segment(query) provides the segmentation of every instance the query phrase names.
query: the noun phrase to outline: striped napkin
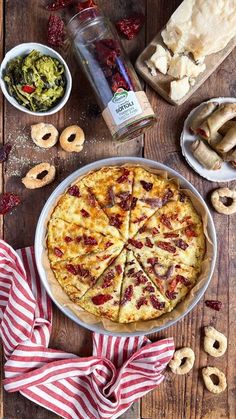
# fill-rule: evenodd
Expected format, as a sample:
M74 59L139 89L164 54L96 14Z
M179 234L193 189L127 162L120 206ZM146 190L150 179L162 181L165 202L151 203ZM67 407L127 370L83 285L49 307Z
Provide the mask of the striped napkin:
M1 322L0 329L6 361L4 368L5 378L3 382L5 390L9 392L14 392L18 391L27 398L66 419L104 419L117 418L129 408L132 403L160 384L165 377L161 374L174 354L174 343L172 338L161 340L152 344L146 337L133 337L129 338L115 337L93 333L93 355L86 358L81 358L73 354L48 348L52 322L52 316L51 303L40 281L37 273L33 248L31 247L15 252L5 241L0 240L0 310Z

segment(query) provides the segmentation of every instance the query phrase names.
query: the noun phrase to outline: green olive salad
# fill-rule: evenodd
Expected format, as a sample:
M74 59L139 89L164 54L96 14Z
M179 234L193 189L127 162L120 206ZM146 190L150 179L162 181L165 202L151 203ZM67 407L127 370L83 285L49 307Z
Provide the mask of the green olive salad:
M26 57L19 56L11 60L7 65L4 76L4 80L8 88L9 94L15 98L19 104L34 112L43 112L48 110L55 106L64 95L66 83L65 72L63 64L55 58L45 55L33 49Z

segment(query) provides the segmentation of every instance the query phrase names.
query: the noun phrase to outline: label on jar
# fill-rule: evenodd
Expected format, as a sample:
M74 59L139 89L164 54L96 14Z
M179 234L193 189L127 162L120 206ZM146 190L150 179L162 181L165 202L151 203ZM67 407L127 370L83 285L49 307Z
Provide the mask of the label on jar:
M118 89L122 94L123 98L120 99L120 102L112 100L109 102L107 106L102 113L102 115L113 137L121 128L128 127L134 123L147 118L155 116L154 112L144 91L135 92L133 91L128 92L122 89ZM118 91L117 91L113 98L115 97ZM124 92L126 93L124 96Z
M142 114L142 109L134 91L127 91L121 88L119 88L114 95L112 99L108 104L108 107L116 124L119 125L131 118L136 116Z

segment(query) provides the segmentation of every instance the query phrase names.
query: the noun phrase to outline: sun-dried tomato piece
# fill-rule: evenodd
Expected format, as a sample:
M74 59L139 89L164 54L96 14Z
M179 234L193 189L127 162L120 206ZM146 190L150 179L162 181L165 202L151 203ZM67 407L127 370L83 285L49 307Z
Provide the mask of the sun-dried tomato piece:
M55 0L51 2L45 8L49 11L56 11L60 9L62 9L70 5L75 1L73 0Z
M173 229L172 225L170 221L169 217L168 217L164 214L162 214L160 218L160 222L164 225L169 229Z
M128 301L131 301L131 299L133 295L133 285L129 285L126 289L124 293L123 297L120 304L123 305Z
M133 239L129 239L128 242L130 244L136 248L141 249L143 247L143 243L137 240Z
M179 193L180 202L184 203L186 200L186 195L182 192Z
M115 227L119 229L120 229L122 225L122 220L121 222L120 216L119 214L115 214L111 216L109 222L110 225Z
M154 258L149 258L147 259L147 263L151 265L152 266L153 266L158 263L158 258L156 257L152 257Z
M6 161L7 161L9 154L12 148L12 146L8 143L4 144L0 149L0 163L2 163Z
M174 195L171 189L168 189L168 190L164 195L162 199L162 204L165 205Z
M67 271L73 275L77 275L78 273L77 274L77 269L76 265L68 264L66 266Z
M177 295L177 294L176 292L167 290L165 294L168 299L171 300L175 300Z
M96 5L96 3L92 0L87 0L85 1L79 1L76 7L76 10L79 12L83 10L88 8L95 7Z
M147 285L143 290L143 292L147 292L152 293L156 290L155 289L152 285Z
M137 231L141 234L144 233L146 230L146 226L144 225Z
M155 295L151 295L150 298L151 303L153 307L154 308L158 310L160 310L164 308L165 306L165 302L160 302Z
M153 183L144 181L145 180L141 180L140 183L142 186L144 190L148 191L152 190L153 186Z
M130 207L132 211L136 206L138 199L139 198L134 197L132 198L131 207Z
M69 243L73 241L73 239L71 237L67 236L65 236L64 241L67 243Z
M188 279L181 275L176 275L176 278L175 278L178 284L180 282L187 287L191 286L192 285L190 281Z
M150 206L150 207L154 209L155 208L161 208L162 206L162 199L158 198L141 198L140 201L145 203Z
M88 202L90 206L95 208L97 203L96 204L96 199L93 193L89 192L87 199L88 199Z
M155 235L159 234L159 231L155 226L152 231L152 234Z
M60 46L63 44L65 36L65 28L63 20L58 16L56 15L49 15L47 35L48 43L48 44L52 46Z
M132 277L135 272L135 268L132 268L128 270L127 275L128 276L130 277L131 275Z
M176 252L176 248L167 242L158 241L157 244L157 246L163 250L164 250L170 253L174 253Z
M95 296L91 298L91 299L93 303L93 304L98 305L102 305L107 302L113 298L111 295L101 294L99 294Z
M150 239L151 238L146 237L145 246L151 248L153 248L154 245Z
M108 195L108 201L109 201L108 205L105 206L108 208L112 208L116 203L116 197L114 191L114 187L112 186L111 185L108 189L107 193Z
M120 275L123 271L122 266L121 265L117 265L116 264L115 269L118 275Z
M20 197L12 193L5 193L0 196L0 214L3 215L4 215L9 212L14 208L18 206L21 202Z
M118 42L112 39L104 39L95 42L95 46L98 62L103 66L113 67L115 66L117 57L120 56L120 50Z
M116 72L112 77L111 81L112 85L111 86L113 92L116 93L118 89L122 88L122 89L126 90L130 90L128 83L126 81L122 75L118 72Z
M115 181L120 184L123 183L127 182L128 180L128 179L130 172L129 170L125 168L123 171L123 174Z
M136 304L136 308L139 310L141 306L149 304L148 303L148 302L146 298L144 297L140 297Z
M128 193L128 195L122 199L121 200L119 203L119 205L121 208L122 209L125 211L129 211L130 209L131 202L130 204L131 198L131 194Z
M88 212L84 209L81 209L80 211L82 216L86 218L89 218L90 216Z
M218 300L206 300L205 303L206 306L214 310L219 311L221 310L222 306L222 302Z
M67 192L70 195L76 197L81 197L79 187L76 185L74 185L70 187Z
M143 284L145 284L148 280L146 276L145 276L141 270L137 272L131 276L135 278L135 285L137 286Z
M140 13L137 13L132 16L126 18L120 19L120 20L116 22L116 26L119 31L126 39L130 40L134 38L140 31L144 23L145 19L144 15Z
M61 258L64 254L62 250L57 247L54 248L54 253L56 256Z
M82 239L82 236L77 236L75 239L77 243L80 243Z
M187 228L186 226L185 233L188 238L196 237L198 236L192 225L189 225Z
M95 238L91 236L87 236L85 233L83 236L83 240L85 245L97 245L98 243L96 239Z
M180 239L176 240L174 240L175 245L181 249L184 250L186 250L189 246L184 240Z
M146 215L143 215L139 217L134 220L133 223L136 224L141 222L145 220L147 217Z
M176 238L180 235L178 233L164 233L164 238Z
M102 288L106 288L109 287L112 283L112 281L115 277L115 273L113 269L112 269L106 273L103 279L103 283Z

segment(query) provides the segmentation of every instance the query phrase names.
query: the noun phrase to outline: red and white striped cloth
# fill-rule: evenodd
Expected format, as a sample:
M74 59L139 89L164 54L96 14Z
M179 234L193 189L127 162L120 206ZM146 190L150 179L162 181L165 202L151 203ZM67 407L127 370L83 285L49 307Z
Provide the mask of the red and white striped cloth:
M7 392L14 392L18 391L27 398L66 419L94 419L117 418L128 409L133 402L160 384L164 378L162 372L174 354L174 343L172 338L161 340L152 344L146 337L119 338L93 333L93 356L84 358L58 350L48 349L52 320L51 303L40 281L36 268L33 247L16 251L0 239L0 313L1 319L0 332L2 339L6 361L4 368L5 374L4 387Z

